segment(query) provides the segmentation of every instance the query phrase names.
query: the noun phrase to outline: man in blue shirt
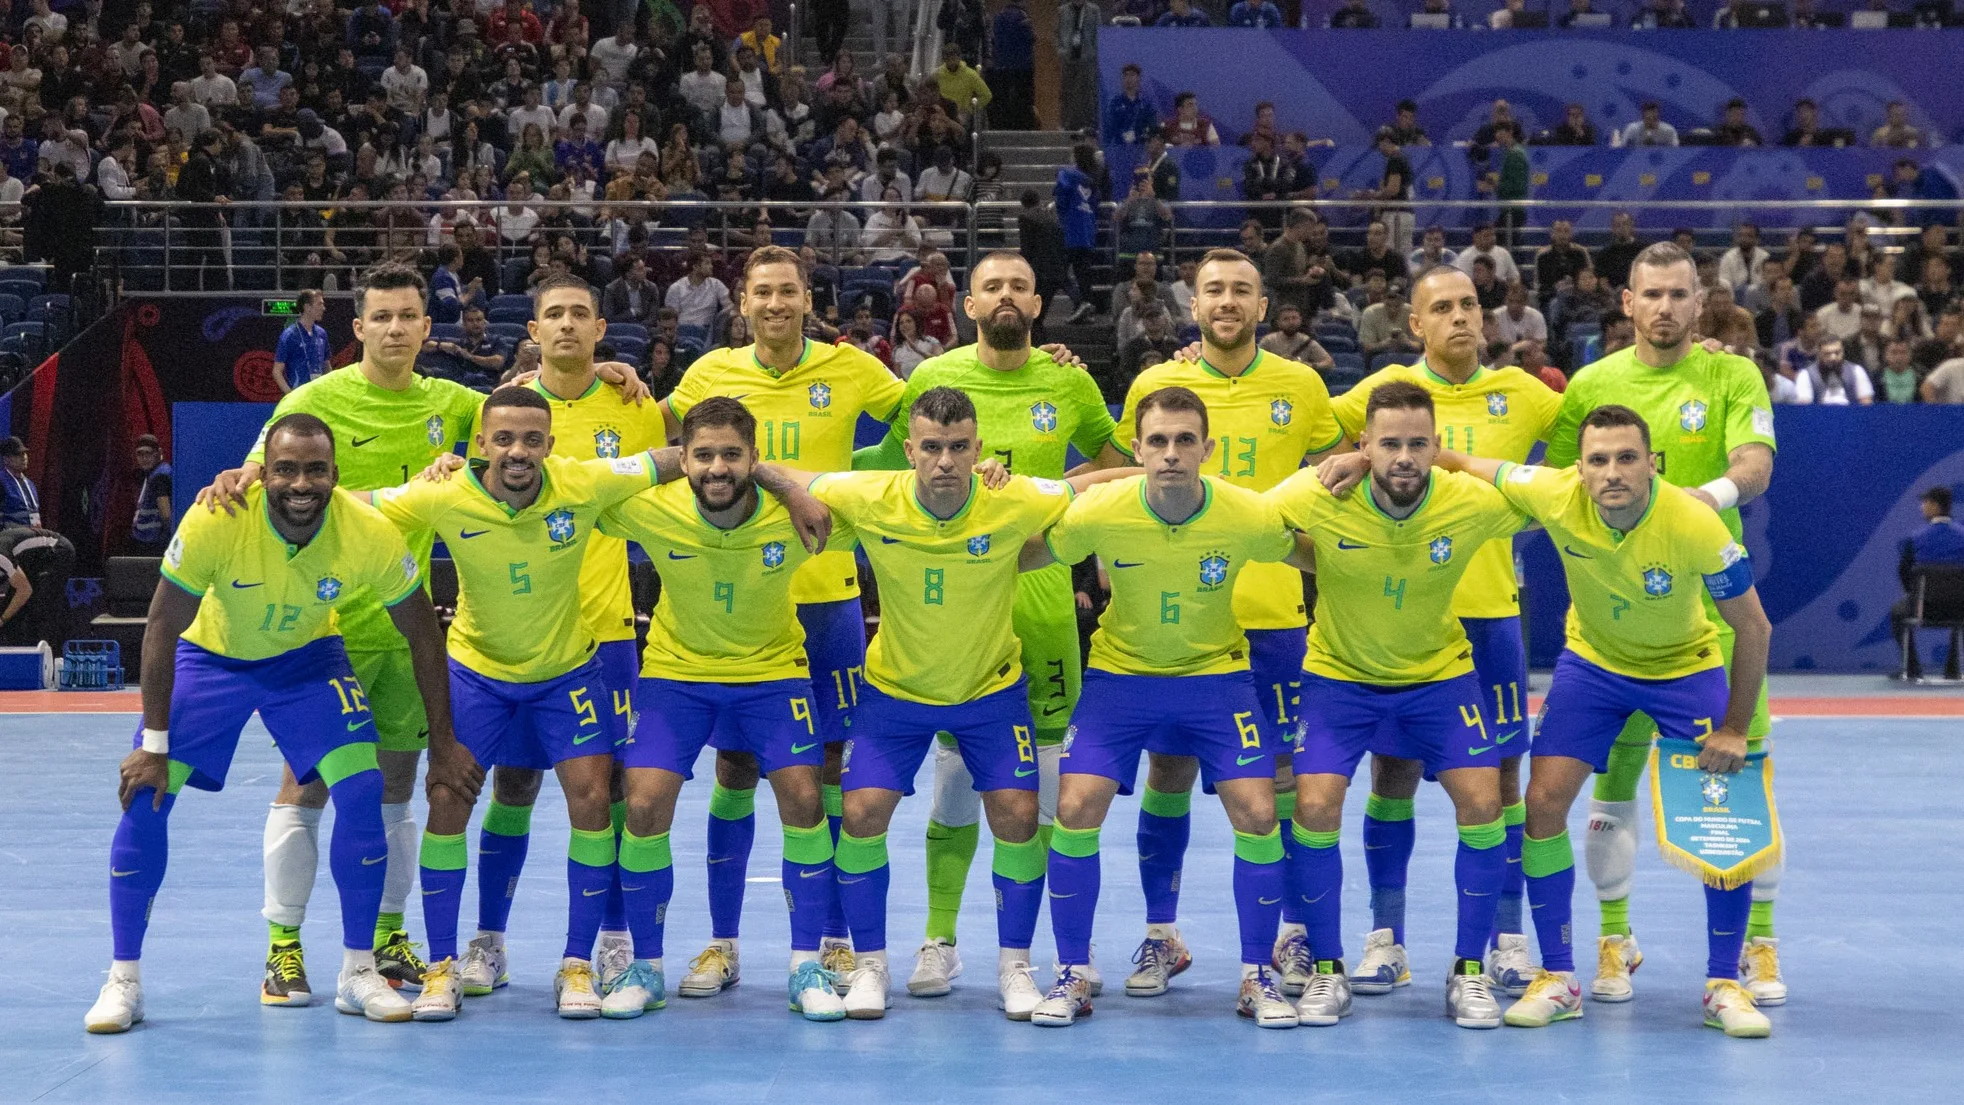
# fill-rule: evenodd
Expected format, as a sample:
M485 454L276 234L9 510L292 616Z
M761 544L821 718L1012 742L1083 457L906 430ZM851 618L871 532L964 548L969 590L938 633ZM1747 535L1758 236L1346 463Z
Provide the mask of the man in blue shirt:
M1188 0L1171 0L1169 10L1161 14L1155 22L1156 27L1202 27L1211 26L1211 20L1205 12L1193 8Z
M1935 565L1964 566L1964 528L1951 518L1952 492L1948 487L1936 486L1926 490L1919 503L1926 524L1902 542L1898 575L1906 591L1914 590L1913 570L1918 566ZM1903 678L1913 681L1923 678L1915 637L1903 624L1913 601L1907 598L1894 605L1891 614L1892 631L1898 640L1905 642L1905 667ZM1954 680L1959 678L1958 638L1953 636L1944 677Z
M1239 0L1229 10L1228 25L1235 27L1264 28L1279 28L1282 24L1282 16L1278 7L1270 0Z
M310 289L301 291L295 299L299 313L297 319L282 332L275 350L274 378L282 393L290 391L322 375L328 370L329 348L328 337L320 322L325 313L325 300L321 292Z
M1141 94L1142 68L1136 63L1126 63L1121 72L1122 90L1111 99L1106 111L1103 132L1104 141L1130 145L1142 144L1160 130L1160 119L1155 105Z
M1037 122L1034 111L1034 71L1035 33L1023 0L1009 0L1008 4L993 18L991 33L991 64L984 75L985 81L996 94L989 107L991 120L999 129L1036 130Z
M1095 311L1091 302L1092 268L1096 261L1096 195L1094 180L1097 169L1095 148L1080 144L1073 149L1074 165L1060 168L1054 190L1055 209L1062 229L1077 308L1070 320L1074 324L1086 321Z
M135 440L134 449L139 485L128 550L130 556L163 556L174 528L172 505L172 468L161 460L160 442L153 434L142 434Z
M8 436L0 440L0 525L38 527L42 525L38 489L27 474L29 455L24 442L17 436Z
M431 322L435 324L450 324L459 322L464 309L469 306L485 307L488 303L482 277L472 277L467 283L461 278L462 252L458 245L447 243L438 250L439 265L431 277L428 310Z

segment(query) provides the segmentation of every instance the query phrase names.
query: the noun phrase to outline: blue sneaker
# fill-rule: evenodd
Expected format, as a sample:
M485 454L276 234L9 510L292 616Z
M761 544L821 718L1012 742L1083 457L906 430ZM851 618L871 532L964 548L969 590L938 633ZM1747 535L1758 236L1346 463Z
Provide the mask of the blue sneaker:
M664 974L648 960L637 959L609 985L601 1003L601 1016L610 1019L634 1019L647 1012L662 1009L666 1003Z
M788 984L789 1008L811 1021L835 1021L845 1019L846 1013L844 1002L837 992L838 976L815 961L808 961L798 965L791 973Z

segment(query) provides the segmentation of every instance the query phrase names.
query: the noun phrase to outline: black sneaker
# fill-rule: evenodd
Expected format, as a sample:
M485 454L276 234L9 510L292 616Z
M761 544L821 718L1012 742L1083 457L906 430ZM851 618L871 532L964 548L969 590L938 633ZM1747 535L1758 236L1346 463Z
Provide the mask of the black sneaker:
M422 977L429 967L415 952L415 946L404 931L398 930L391 933L385 942L374 951L377 971L394 988L420 992Z
M266 964L260 1000L266 1006L304 1007L311 1003L311 989L307 979L301 945L297 941L272 944Z

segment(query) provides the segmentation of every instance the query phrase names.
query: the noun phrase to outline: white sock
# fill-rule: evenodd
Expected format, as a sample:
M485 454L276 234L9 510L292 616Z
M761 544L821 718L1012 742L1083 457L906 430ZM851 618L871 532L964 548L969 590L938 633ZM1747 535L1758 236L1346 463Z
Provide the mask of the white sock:
M125 980L141 984L140 962L135 960L114 960L108 974L110 980Z
M269 922L298 928L303 922L317 873L319 826L323 811L295 805L275 804L270 807L265 826L263 845L265 902L261 915Z
M821 951L834 947L851 947L850 937L832 936L821 937Z
M998 962L998 969L999 973L1015 968L1024 968L1030 966L1030 948L1011 948L1003 947L999 949Z
M801 966L808 962L815 963L819 961L819 953L815 951L792 950L790 957L789 969L794 972Z
M573 956L567 956L562 959L562 969L575 966L579 966L591 968L591 964L590 960L584 958Z
M1778 891L1785 864L1784 841L1782 841L1783 851L1780 861L1757 875L1753 880L1751 897L1754 902L1762 901L1771 902L1777 900Z
M1592 799L1584 847L1586 867L1600 901L1614 901L1626 898L1630 895L1637 849L1636 818L1636 801L1612 802Z
M343 966L341 971L343 978L363 969L374 970L376 965L373 950L358 950L344 948Z
M709 947L720 947L733 957L738 956L738 940L717 938L709 942Z
M614 930L602 929L598 935L599 942L631 942L631 934L625 930Z
M1258 971L1261 970L1261 965L1243 963L1241 966L1241 978L1246 979L1255 977Z
M1306 938L1306 925L1298 923L1291 923L1284 921L1279 924L1278 938L1284 940L1294 936L1301 936Z
M1154 940L1177 940L1179 935L1176 924L1149 924L1147 930L1147 938Z
M492 948L503 951L505 944L505 934L501 932L495 932L479 929L477 935L481 938L489 937Z
M387 913L403 913L418 874L418 853L421 837L420 830L412 815L410 802L381 804L381 810L387 844L387 859L380 911Z
M941 741L938 737L934 740L932 801L929 816L932 821L948 827L963 827L979 823L981 816L981 797L974 789L973 780L957 748Z

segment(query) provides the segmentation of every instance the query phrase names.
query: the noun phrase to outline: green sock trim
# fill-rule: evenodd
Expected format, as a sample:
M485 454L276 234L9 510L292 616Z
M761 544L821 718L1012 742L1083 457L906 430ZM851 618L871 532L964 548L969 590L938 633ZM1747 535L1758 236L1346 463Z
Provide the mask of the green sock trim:
M1503 818L1497 818L1490 822L1480 825L1458 825L1458 834L1461 842L1474 849L1484 850L1501 846L1505 841L1505 823Z
M1251 834L1235 830L1234 852L1237 858L1251 863L1262 864L1280 863L1284 856L1279 827L1270 830L1265 834Z
M957 941L957 920L979 839L980 825L973 823L962 826L949 826L930 819L926 830L925 853L928 913L924 934L930 939L941 939L952 944Z
M673 867L670 833L662 833L644 837L626 831L622 837L618 858L619 864L624 871L640 874Z
M1035 744L1040 747L1058 745L1064 741L1068 734L1068 726L1054 728L1044 727L1036 728L1034 734Z
M499 803L494 799L488 807L482 826L483 831L497 835L516 837L529 835L533 810L532 806L510 806Z
M709 802L709 812L712 817L728 821L736 821L754 816L756 793L755 788L740 790L726 788L719 783L713 786Z
M992 866L993 873L1023 884L1037 882L1043 878L1046 866L1045 848L1034 835L1030 840L1018 843L1007 842L998 837L994 839Z
M1282 792L1277 792L1274 797L1275 816L1279 822L1293 821L1296 802L1296 795L1294 790Z
M1323 849L1337 847L1341 830L1317 831L1306 829L1299 820L1292 825L1292 836L1296 842L1307 847Z
M1141 797L1141 811L1155 816L1173 818L1189 816L1192 800L1191 791L1170 794L1157 791L1148 786L1143 791Z
M1543 839L1524 836L1522 843L1522 873L1527 877L1538 878L1551 876L1574 867L1573 849L1569 833L1565 830L1552 837Z
M624 800L611 803L610 808L610 814L611 828L617 837L623 836L625 829L627 805Z
M323 783L331 787L352 776L366 770L379 770L376 744L370 740L336 748L327 753L316 765L316 770Z
M1502 820L1507 827L1524 826L1526 820L1527 812L1525 801L1504 806L1502 812Z
M1074 858L1085 858L1099 854L1101 828L1074 829L1052 824L1050 838L1050 849L1061 855Z
M1365 810L1367 817L1384 822L1407 821L1414 819L1414 799L1398 799L1384 797L1372 792L1367 798Z
M843 791L841 785L833 784L821 784L822 806L826 817L843 817Z
M1655 725L1647 716L1637 714L1628 722L1610 749L1606 771L1595 778L1593 798L1603 801L1623 802L1635 800L1641 779L1646 767Z
M1747 934L1749 938L1758 937L1771 938L1775 936L1773 924L1773 913L1774 901L1770 900L1761 901L1756 900L1751 903Z
M166 793L172 795L178 794L186 784L193 770L190 765L176 760L169 760L167 764L168 777Z
M301 929L297 926L288 926L269 922L269 933L271 943L276 944L295 943L299 941Z
M448 871L465 869L467 865L467 850L465 833L437 834L425 830L422 839L419 861L420 866L434 870Z
M876 870L888 863L887 834L883 833L867 838L856 837L842 832L835 853L835 863L839 871L849 874L863 874Z
M377 933L387 935L404 928L404 912L378 912L377 925Z
M1600 935L1618 935L1627 936L1631 934L1629 919L1629 902L1627 898L1600 901Z
M786 860L805 866L819 865L832 860L834 851L828 826L822 821L817 826L802 828L787 825L783 827L783 855Z
M589 867L610 867L616 862L616 842L611 828L591 831L572 828L568 854L573 861Z

